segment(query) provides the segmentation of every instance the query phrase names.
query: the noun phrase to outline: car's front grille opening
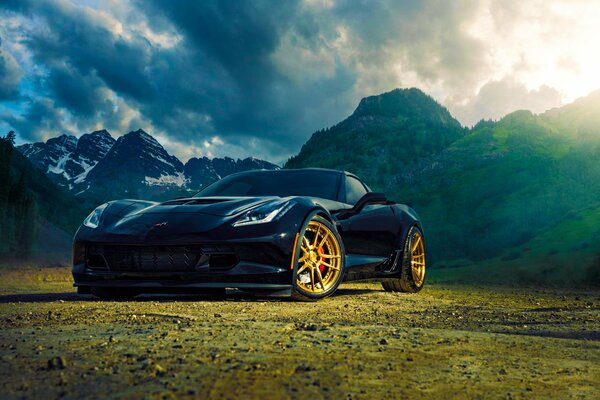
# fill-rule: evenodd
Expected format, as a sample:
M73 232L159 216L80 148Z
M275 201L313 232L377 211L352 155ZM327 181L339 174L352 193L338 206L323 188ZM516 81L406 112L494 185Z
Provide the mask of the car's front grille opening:
M86 267L92 270L106 270L122 272L187 272L198 271L207 266L212 270L226 270L236 266L238 258L231 248L213 245L201 246L158 246L114 245L89 245L87 250Z
M236 265L238 261L236 254L211 254L209 260L209 266L211 270L225 270L230 269Z

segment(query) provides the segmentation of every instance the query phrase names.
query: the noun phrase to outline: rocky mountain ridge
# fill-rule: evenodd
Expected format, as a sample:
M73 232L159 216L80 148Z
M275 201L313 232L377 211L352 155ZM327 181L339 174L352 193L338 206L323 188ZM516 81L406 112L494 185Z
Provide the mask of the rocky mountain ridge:
M139 129L128 133L115 140L107 130L101 130L85 134L78 138L71 135L62 135L43 142L24 144L16 148L56 183L76 195L90 195L97 198L108 198L122 196L151 197L157 194L172 191L196 191L217 180L232 173L255 169L278 169L277 165L254 158L245 159L194 157L184 164L177 157L170 155L155 138L143 130Z
M298 154L290 158L284 167L295 168L310 166L346 170L358 173L372 185L382 187L394 175L403 170L407 164L441 151L449 145L465 135L467 131L446 109L421 90L414 89L397 89L380 95L366 97L362 99L354 112L347 118L332 127L315 132L303 146Z

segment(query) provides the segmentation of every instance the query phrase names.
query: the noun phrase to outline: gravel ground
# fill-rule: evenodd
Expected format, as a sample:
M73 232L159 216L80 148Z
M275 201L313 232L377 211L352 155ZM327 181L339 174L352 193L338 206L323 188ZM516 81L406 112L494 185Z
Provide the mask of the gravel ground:
M419 295L385 293L377 283L343 284L335 296L315 303L307 303L232 296L225 299L195 296L145 296L129 302L109 302L74 294L67 269L0 270L0 391L2 398L168 398L333 398L338 399L409 398L600 398L600 292L586 289L506 288L428 285Z

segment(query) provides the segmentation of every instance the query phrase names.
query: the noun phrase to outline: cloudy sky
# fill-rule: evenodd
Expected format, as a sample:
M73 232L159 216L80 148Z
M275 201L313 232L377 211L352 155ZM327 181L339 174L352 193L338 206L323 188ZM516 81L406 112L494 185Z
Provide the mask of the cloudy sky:
M190 156L255 156L280 163L297 152L313 131L337 123L349 115L362 97L401 87L419 87L444 105L466 126L484 118L498 118L508 112L523 108L539 112L571 101L600 88L600 2L595 0L411 1L274 0L270 1L76 0L0 0L0 131L16 130L19 142L43 140L62 133L79 134L106 127L115 137L142 127L185 162Z

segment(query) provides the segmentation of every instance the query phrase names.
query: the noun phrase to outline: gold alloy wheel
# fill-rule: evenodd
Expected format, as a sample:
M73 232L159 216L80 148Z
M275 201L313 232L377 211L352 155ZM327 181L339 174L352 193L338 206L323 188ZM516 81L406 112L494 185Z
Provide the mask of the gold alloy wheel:
M411 270L414 282L417 287L422 286L424 281L426 264L425 261L425 251L424 247L423 238L419 231L416 231L412 239L410 253L410 260Z
M300 256L298 260L297 281L297 286L305 291L315 293L322 293L332 288L336 283L340 274L341 266L341 252L339 244L336 238L329 228L321 222L315 220L310 221L302 238Z

